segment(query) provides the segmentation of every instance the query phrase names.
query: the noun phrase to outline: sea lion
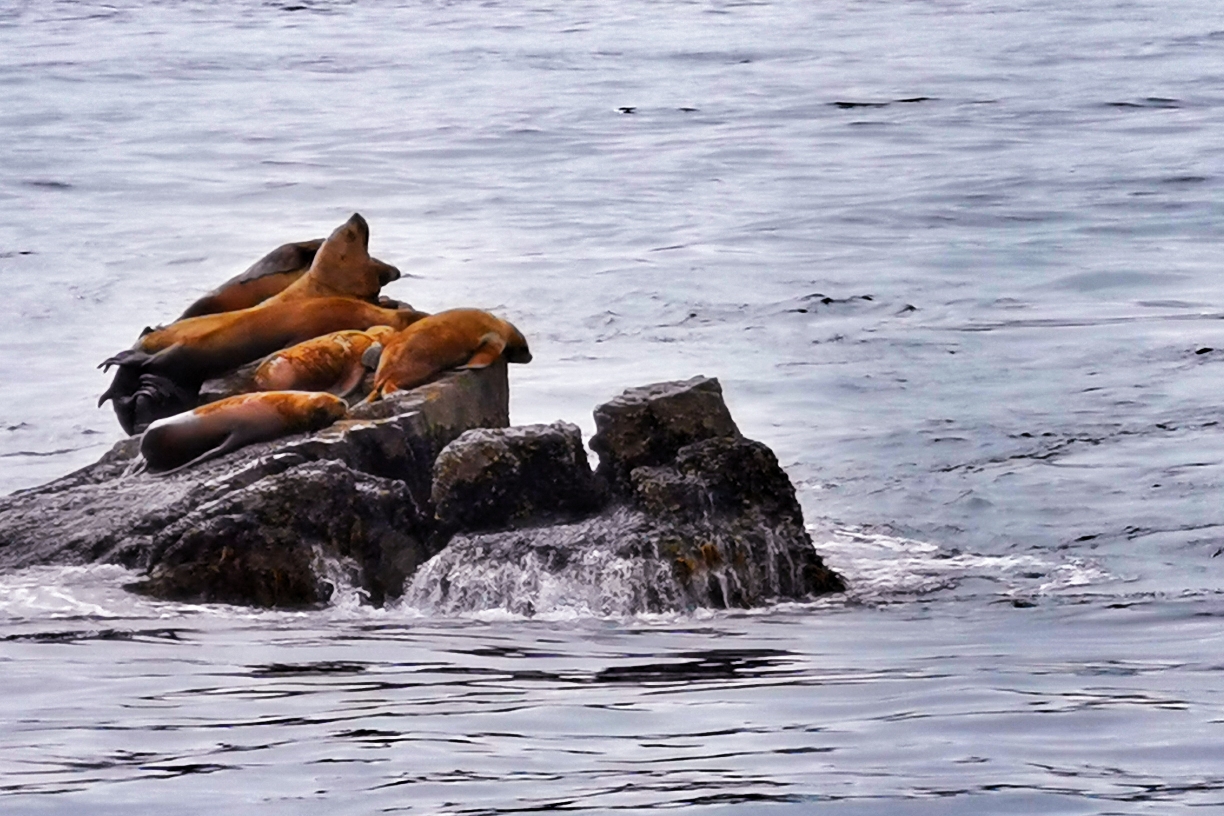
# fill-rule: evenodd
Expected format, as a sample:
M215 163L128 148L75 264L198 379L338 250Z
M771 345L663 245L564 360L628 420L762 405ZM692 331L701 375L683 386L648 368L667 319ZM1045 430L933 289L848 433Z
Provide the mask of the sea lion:
M369 227L360 214L354 214L346 223L335 229L329 238L284 244L271 252L245 271L194 302L178 319L249 308L280 294L307 275L313 279L295 290L288 297L346 296L378 303L378 289L402 276L397 268L368 255ZM316 265L321 249L325 257Z
M324 238L307 241L284 244L266 255L246 270L195 301L178 319L238 310L251 307L281 292L309 269Z
M420 319L391 337L386 344L376 370L373 390L366 401L372 402L389 393L423 384L442 372L455 368L477 369L486 367L500 356L513 363L529 363L532 356L524 337L513 325L487 312L476 309L454 309Z
M388 310L353 298L311 298L298 301L269 301L249 309L190 318L144 334L133 348L107 359L99 367L120 366L111 386L99 399L99 406L113 398L118 421L128 434L137 433L153 421L191 407L203 381L291 345L323 334L346 329L362 330L385 325L400 330L425 315L410 309ZM166 388L154 389L140 398L149 374L172 385L177 398L157 400L156 395L172 393Z
M334 332L302 342L273 354L261 363L253 377L256 390L263 391L298 390L303 391L327 391L343 398L359 386L368 368L362 363L367 351L385 342L396 330L390 326L375 326L365 331L349 330Z
M200 382L286 347L328 333L348 329L364 330L374 326L390 326L398 331L426 315L410 309L388 310L360 300L342 297L320 297L296 301L270 301L248 309L190 318L144 334L134 348L120 353L103 362L100 367L106 369L113 365L134 367L144 372L163 373L179 383Z
M346 414L347 404L332 394L287 391L237 395L153 422L145 432L140 444L140 450L151 471L168 474L225 454L248 444L275 439L283 436L317 430L331 424Z
M316 246L313 241L284 245L213 295L219 298L198 307L200 311L266 295L274 285L286 284L284 289L249 307L187 317L167 327L146 328L134 348L109 358L101 367L120 366L113 382L99 400L99 406L112 399L121 426L131 435L156 420L195 406L202 381L296 342L333 331L387 325L402 328L418 315L409 307L390 311L377 307L380 285L400 277L398 269L368 256L369 227L357 213ZM293 281L294 268L310 255L309 268Z
M394 267L372 258L368 254L369 226L360 214L354 213L348 221L336 228L318 249L307 272L290 284L273 298L283 300L316 297L349 297L376 303L381 286L399 278L401 273Z

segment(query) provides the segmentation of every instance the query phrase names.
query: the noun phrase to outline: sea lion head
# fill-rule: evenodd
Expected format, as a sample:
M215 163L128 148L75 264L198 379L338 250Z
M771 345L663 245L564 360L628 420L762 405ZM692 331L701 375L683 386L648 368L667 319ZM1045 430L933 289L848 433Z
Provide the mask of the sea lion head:
M312 263L312 269L318 269L321 265L337 264L368 263L369 259L368 253L369 229L367 222L360 214L354 213L349 219L334 230L318 249Z
M338 234L344 233L347 239L351 240L355 239L360 241L362 247L368 249L369 233L369 226L365 219L358 213L353 213L349 220L333 231L329 239L336 238Z
M323 292L362 299L374 299L381 286L381 278L386 271L371 263L368 251L369 227L360 215L355 213L348 221L336 228L318 249L307 276Z
M503 351L503 356L507 362L523 364L529 363L533 358L526 339L518 329L507 322L506 324L510 331L506 341L506 345Z
M301 401L301 410L306 417L308 426L313 429L325 427L344 417L348 409L347 403L343 399L329 393L311 393L302 396L306 398Z

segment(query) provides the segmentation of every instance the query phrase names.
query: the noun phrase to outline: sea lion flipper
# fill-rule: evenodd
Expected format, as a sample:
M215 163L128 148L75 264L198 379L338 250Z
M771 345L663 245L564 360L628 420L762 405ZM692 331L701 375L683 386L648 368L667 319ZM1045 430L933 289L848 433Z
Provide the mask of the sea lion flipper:
M152 355L140 349L127 349L116 354L99 364L98 368L100 368L104 371L108 371L111 366L122 366L140 367L152 359Z
M204 462L224 455L245 445L246 441L242 440L237 432L232 432L217 446L208 450L191 460L172 469L154 473L158 476L168 476L182 471Z
M366 367L363 365L351 365L345 373L344 377L333 386L328 392L342 398L346 397L354 391L361 385L366 373Z
M368 403L373 403L384 397L391 395L400 389L393 382L385 382L387 383L377 384L363 402Z
M288 243L274 249L238 276L226 283L254 281L266 276L288 273L309 267L324 239L320 238L304 241Z
M383 345L380 343L373 343L363 353L361 357L361 363L364 368L372 370L377 370L381 356L383 352Z
M465 365L459 368L464 369L482 369L487 367L491 364L500 356L506 345L505 339L495 332L489 332L481 337L481 342L475 352Z

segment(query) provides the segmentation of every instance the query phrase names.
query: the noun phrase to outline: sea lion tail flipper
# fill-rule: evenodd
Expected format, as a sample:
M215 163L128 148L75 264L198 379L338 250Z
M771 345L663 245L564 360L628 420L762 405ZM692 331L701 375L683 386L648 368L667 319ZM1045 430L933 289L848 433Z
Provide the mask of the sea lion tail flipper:
M142 474L148 470L148 462L141 454L131 461L121 474L120 478L126 478Z
M141 349L127 349L116 354L99 364L98 368L108 371L111 366L128 366L141 367L154 357Z
M374 343L365 350L361 357L361 363L364 368L376 371L383 351L383 345L380 343Z
M465 365L459 368L464 369L482 369L487 367L491 364L500 356L506 345L505 339L495 332L489 332L482 337L479 345L475 352Z

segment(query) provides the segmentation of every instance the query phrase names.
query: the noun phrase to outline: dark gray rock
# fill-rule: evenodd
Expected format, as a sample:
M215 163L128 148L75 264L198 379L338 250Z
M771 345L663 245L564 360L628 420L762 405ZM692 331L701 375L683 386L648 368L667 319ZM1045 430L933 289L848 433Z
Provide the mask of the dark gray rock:
M841 578L825 567L807 535L792 486L767 446L741 437L723 402L717 381L704 378L632 389L596 411L602 478L590 470L578 428L565 422L508 429L508 387L504 362L481 371L454 372L429 385L351 409L347 419L319 432L254 445L169 476L154 476L139 468L139 438L124 440L95 464L47 485L0 499L0 567L103 562L144 569L147 576L131 588L164 599L283 606L313 605L327 601L339 580L349 580L377 604L398 596L410 580L408 604L450 613L499 607L527 614L584 607L600 615L751 606L841 590Z
M145 590L188 597L187 552L201 552L203 570L214 553L221 554L226 530L235 531L248 565L301 563L297 549L275 557L257 552L260 535L271 552L285 550L283 543L299 533L304 540L319 541L322 534L308 515L281 514L281 509L307 504L293 494L303 486L301 478L275 478L304 463L330 461L352 472L353 490L367 497L350 506L373 507L367 496L377 480L386 481L380 488L415 508L429 508L433 461L442 448L466 429L508 425L508 387L504 362L483 370L454 372L430 384L375 403L355 406L346 419L319 432L253 445L170 476L152 475L139 469L139 437L121 441L97 463L46 485L0 498L0 569L46 564L114 563L155 571L162 558L173 558L177 579L150 583ZM246 589L234 589L226 598L256 603L268 598L296 597L301 604L318 595L304 569L287 569L283 574L294 590L268 590L263 578L253 578ZM394 570L364 576L371 596L395 595ZM220 580L200 582L197 597L220 597ZM240 507L256 521L238 524L224 507ZM332 468L327 470L327 485L343 482ZM336 552L363 545L335 540ZM215 512L231 520L204 523ZM193 539L192 525L207 528ZM391 540L375 533L371 541ZM257 509L260 502L268 503L266 512ZM405 532L416 541L414 528Z
M716 378L695 377L689 380L661 383L625 390L620 396L594 409L596 433L591 440L591 447L600 457L598 472L616 492L631 493L630 473L637 467L660 465L671 461L681 447L700 440L721 436L736 437L741 435L723 400L721 386Z
M319 461L298 465L195 508L153 536L149 577L130 588L161 598L197 602L225 602L287 607L327 602L335 588L327 580L328 563L345 563L352 566L351 580L366 591L373 603L381 605L388 597L398 596L406 578L434 553L427 549L431 524L427 512L418 507L404 482L365 475L335 461Z
M204 404L256 390L254 378L255 373L266 357L246 364L222 376L206 380L199 389L198 398L199 404Z
M571 423L557 422L550 425L536 425L499 429L468 430L444 448L434 465L432 496L436 516L443 533L495 529L531 519L537 525L543 520L570 520L597 511L603 503L603 494L588 463L579 428Z
M559 476L581 482L581 467L569 453L578 443L576 427L539 425L510 442L503 439L523 429L468 432L443 453L456 452L453 461L438 460L433 493L440 509L446 501L457 532L445 548L415 575L405 593L405 604L447 614L497 608L524 615L581 610L601 615L694 610L698 608L748 608L782 600L801 600L845 589L842 578L824 565L805 529L794 488L769 447L738 435L715 380L699 379L635 389L595 412L602 436L601 467L621 486L610 506L587 518L560 520L556 507L565 491L538 476L549 468L537 465L529 477L507 452L532 435L568 437L566 444L555 444ZM465 509L488 506L499 509L468 516ZM537 499L516 498L532 490Z
M635 468L631 475L634 502L645 512L688 520L708 519L713 515L734 515L755 512L780 524L803 526L802 512L793 486L770 449L760 442L743 438L715 437L680 448L672 462L664 466Z
M699 608L749 608L785 600L804 600L846 588L841 578L824 564L802 526L782 523L756 512L738 514L712 513L699 521L653 516L637 508L619 505L577 522L481 533L461 533L413 576L402 601L411 607L447 615L498 608L524 615L577 611L605 615L690 611Z

